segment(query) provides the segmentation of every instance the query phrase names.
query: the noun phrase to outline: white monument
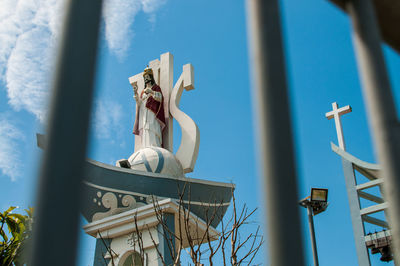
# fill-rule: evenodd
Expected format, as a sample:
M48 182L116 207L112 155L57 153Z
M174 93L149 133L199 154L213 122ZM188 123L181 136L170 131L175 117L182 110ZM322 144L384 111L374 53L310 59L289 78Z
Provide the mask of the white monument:
M151 61L142 73L130 77L129 81L133 88L133 97L136 104L135 122L133 130L135 138L134 153L127 159L117 160L116 167L88 160L84 185L87 206L81 211L89 223L83 227L87 233L97 239L94 265L104 265L105 260L108 265L163 265L163 257L167 265L174 264L171 254L171 242L176 250L188 245L187 234L202 235L207 231L209 237L205 242L214 240L219 236L215 228L220 223L229 205L235 185L185 177L185 173L192 172L198 155L200 138L198 127L190 117L178 108L183 90L194 90L194 73L192 65L186 64L177 82L173 86L173 56L169 53L164 53L159 59ZM175 153L173 149L173 118L177 121L182 130L180 146ZM159 215L162 211L165 222L160 222ZM166 232L175 234L167 241ZM180 226L186 223L186 229ZM140 234L141 241L137 240Z
M188 90L194 90L194 72L191 64L184 65L182 73L175 85L173 87L173 56L169 52L161 55L160 60L154 60L150 62L148 67L143 72L128 78L133 88L136 107L135 122L133 132L135 135L135 146L134 153L130 156L128 160L118 160L117 166L127 167L135 170L158 173L167 174L177 177L184 177L184 173L192 172L196 162L199 149L200 134L197 126L191 118L179 109L179 104L183 89ZM182 134L181 143L179 149L173 155L173 118L178 122L182 130Z
M382 187L384 180L382 177L380 165L363 161L349 153L346 149L341 121L341 115L352 112L352 108L349 105L339 108L337 102L332 103L333 110L325 114L326 118L331 119L334 117L339 147L331 142L331 149L341 157L347 192L351 219L352 221L355 246L358 258L358 265L371 265L368 249L371 248L371 255L379 252L382 256L381 261L389 261L393 259L391 248L391 233L386 218L386 211L388 207L388 203L384 201ZM374 233L366 234L365 229L365 224L369 224L368 227L375 226L375 229L382 230ZM380 212L382 215L376 215ZM362 200L364 206L361 205Z
M351 112L352 108L348 105L340 108L338 108L338 104L335 102L333 102L332 105L333 110L329 112L327 112L325 116L329 120L333 118L334 118L335 122L339 147L344 150L346 150L341 121L341 115L343 115Z

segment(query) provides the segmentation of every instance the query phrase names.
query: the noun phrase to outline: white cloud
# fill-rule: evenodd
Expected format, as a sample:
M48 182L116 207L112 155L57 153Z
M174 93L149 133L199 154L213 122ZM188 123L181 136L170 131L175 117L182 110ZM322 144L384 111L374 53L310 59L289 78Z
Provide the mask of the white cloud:
M105 36L110 49L120 60L124 57L129 47L134 34L132 27L136 14L141 10L149 15L149 20L151 23L155 23L155 13L167 0L127 0L123 1L119 0L105 0L103 13L103 17L105 22Z
M0 79L6 86L9 104L16 110L24 109L33 114L43 123L47 112L46 102L48 97L50 74L55 56L55 48L60 30L65 0L0 0ZM123 58L130 45L133 35L132 26L136 15L141 11L149 15L150 21L155 19L155 11L164 4L166 0L105 0L103 12L103 17L105 24L105 37L109 48L119 59Z
M50 33L40 28L35 28L20 35L10 56L8 62L8 66L6 74L6 82L8 90L9 103L17 110L26 109L32 113L42 122L44 121L46 109L46 103L48 92L46 79L47 81L49 78L50 61L49 56L49 46L46 40L43 36L49 38ZM35 39L36 45L32 46L28 44ZM25 59L30 57L30 61Z
M5 115L0 115L0 169L1 173L5 175L10 177L13 182L21 175L21 155L18 146L20 141L25 139L24 135L20 132L14 124L9 121Z
M43 123L46 111L46 103L48 92L48 87L49 73L51 68L54 49L60 26L61 11L63 6L64 1L54 0L0 0L1 11L0 12L0 78L6 84L9 103L16 110L24 109L32 113Z
M97 138L101 139L105 139L112 138L111 134L118 134L121 128L122 110L122 106L118 103L112 101L106 100L96 100L94 108L94 114L92 117L92 127Z
M166 0L142 0L140 1L144 12L148 14L150 14L155 12L166 3Z
M114 52L116 56L120 59L125 55L128 49L130 44L130 40L133 36L132 24L136 15L140 10L141 6L139 1L130 1L110 0L106 0L104 4L103 16L105 23L105 37L107 41L109 49Z

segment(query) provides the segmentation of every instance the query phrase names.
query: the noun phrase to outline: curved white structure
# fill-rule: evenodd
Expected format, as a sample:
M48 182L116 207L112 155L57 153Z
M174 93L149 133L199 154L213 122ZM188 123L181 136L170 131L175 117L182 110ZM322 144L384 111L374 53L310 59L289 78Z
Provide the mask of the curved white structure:
M175 85L172 91L170 101L170 112L180 125L182 131L181 142L178 150L175 155L176 157L181 163L185 173L192 172L194 168L197 158L199 149L200 137L200 133L198 128L194 121L186 114L179 109L179 105L183 90L184 89L188 91L194 89L194 74L193 67L190 63L183 66L183 71L181 75Z

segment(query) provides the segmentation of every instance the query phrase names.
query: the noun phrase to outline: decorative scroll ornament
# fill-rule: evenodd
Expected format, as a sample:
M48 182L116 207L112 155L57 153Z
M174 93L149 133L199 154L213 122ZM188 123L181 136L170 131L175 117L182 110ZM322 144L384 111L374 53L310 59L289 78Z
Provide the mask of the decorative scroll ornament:
M101 199L101 203L105 208L110 209L106 212L99 212L94 214L92 220L93 221L99 220L112 215L117 214L133 209L137 207L137 205L136 201L134 197L130 195L126 195L122 197L121 203L123 207L118 207L118 201L117 197L113 192L109 192L105 193L102 197L100 192L98 192L97 194L98 198L100 195Z

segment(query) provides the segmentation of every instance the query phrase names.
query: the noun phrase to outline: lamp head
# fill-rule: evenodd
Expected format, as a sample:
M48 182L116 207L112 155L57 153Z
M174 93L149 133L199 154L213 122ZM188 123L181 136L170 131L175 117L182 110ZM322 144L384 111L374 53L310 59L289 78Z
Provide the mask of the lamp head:
M327 202L328 196L328 189L318 188L312 188L311 191L311 201L320 202Z

